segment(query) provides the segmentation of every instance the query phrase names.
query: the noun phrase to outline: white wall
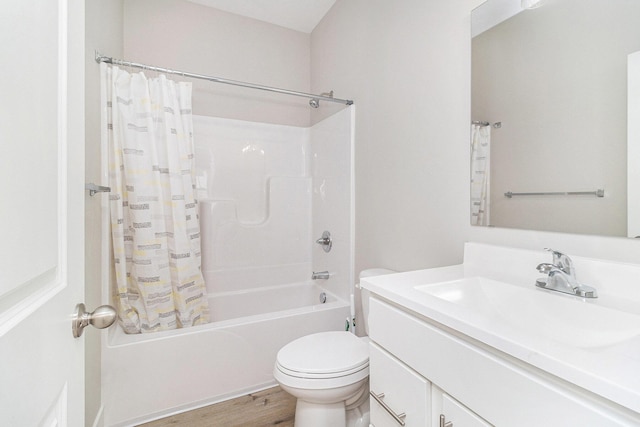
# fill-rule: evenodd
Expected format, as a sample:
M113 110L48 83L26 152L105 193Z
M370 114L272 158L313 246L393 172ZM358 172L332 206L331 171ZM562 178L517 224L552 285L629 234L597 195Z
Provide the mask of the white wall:
M357 110L355 160L356 184L356 272L368 267L385 267L398 270L407 270L453 264L462 261L462 248L469 222L468 198L469 96L469 26L472 1L408 0L393 2L382 0L339 0L315 29L311 35L312 91L335 90L336 96L354 99ZM324 104L313 116L314 121L329 113L333 107Z
M85 154L86 182L100 183L101 160L100 143L100 76L99 67L94 58L94 51L97 50L104 54L118 57L123 55L123 0L95 1L86 1L85 12L85 138L86 143ZM101 233L101 199L107 195L98 195L90 197L86 191L85 208L85 302L89 311L106 302L102 302ZM101 359L100 346L101 331L90 329L84 334L85 346L85 425L92 426L96 418L100 418L101 395L100 374Z
M300 32L181 0L125 0L124 23L124 55L127 60L168 68L304 92L308 92L310 84L309 34ZM297 126L309 126L309 108L307 99L218 84L194 79L193 114Z

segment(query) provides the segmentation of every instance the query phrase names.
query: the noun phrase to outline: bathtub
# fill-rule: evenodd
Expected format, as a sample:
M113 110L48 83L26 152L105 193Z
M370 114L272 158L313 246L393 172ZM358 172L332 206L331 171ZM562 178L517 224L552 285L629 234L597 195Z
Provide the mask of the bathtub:
M276 385L272 372L278 350L292 340L311 333L343 329L350 314L349 300L354 280L352 149L353 139L354 107L348 107L307 129L208 117L194 117L195 160L202 241L202 270L210 300L212 322L196 327L150 334L127 335L117 326L101 332L101 399L103 406L94 426L130 426L225 400ZM102 198L102 301L107 303L113 287L108 198ZM313 242L329 227L335 240L334 249L327 254ZM108 151L102 143L102 180L108 183ZM312 271L331 271L330 280L308 281ZM323 288L327 295L326 304L318 301Z
M211 323L190 328L149 334L126 335L119 326L103 333L109 335L103 341L102 396L105 426L129 426L204 406L276 385L272 372L278 350L293 339L316 332L342 329L349 314L349 304L311 281L210 295L210 305L213 317ZM320 295L326 293L326 303L320 303Z

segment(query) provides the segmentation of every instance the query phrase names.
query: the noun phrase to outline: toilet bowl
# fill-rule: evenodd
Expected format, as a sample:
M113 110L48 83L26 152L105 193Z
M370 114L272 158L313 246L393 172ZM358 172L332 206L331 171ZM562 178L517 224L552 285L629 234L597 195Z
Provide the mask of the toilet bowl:
M286 345L278 352L274 369L274 376L276 380L285 391L297 398L294 427L369 427L369 388L368 384L369 362L368 337L360 338L348 331L332 331L308 335L295 340ZM390 270L380 269L364 270L359 278L377 275L394 273ZM366 331L368 304L363 304Z
M349 332L335 331L308 335L293 341L279 351L274 370L274 376L284 390L297 398L295 420L295 427L318 427L327 426L346 427L347 412L356 409L368 399L368 348L365 342Z

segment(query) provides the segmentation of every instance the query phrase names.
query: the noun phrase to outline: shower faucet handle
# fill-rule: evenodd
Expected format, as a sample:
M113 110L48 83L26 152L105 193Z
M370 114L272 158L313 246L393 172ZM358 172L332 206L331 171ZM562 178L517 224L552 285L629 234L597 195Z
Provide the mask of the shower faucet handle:
M331 235L329 231L324 231L321 238L317 239L316 243L322 246L322 247L325 252L329 252L331 250L332 246L332 242Z

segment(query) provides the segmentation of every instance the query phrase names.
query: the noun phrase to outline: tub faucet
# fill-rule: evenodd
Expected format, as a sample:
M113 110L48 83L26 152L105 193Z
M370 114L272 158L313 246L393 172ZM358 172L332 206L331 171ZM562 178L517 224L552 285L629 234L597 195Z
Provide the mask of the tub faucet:
M320 272L312 272L312 276L311 278L312 280L325 279L323 280L329 279L330 275L331 274L327 271L322 271Z
M596 289L578 282L576 278L572 260L567 255L549 248L544 249L553 253L553 263L542 263L537 266L537 270L548 276L536 280L536 286L542 288L550 290L569 294L585 298L597 298L597 293Z

